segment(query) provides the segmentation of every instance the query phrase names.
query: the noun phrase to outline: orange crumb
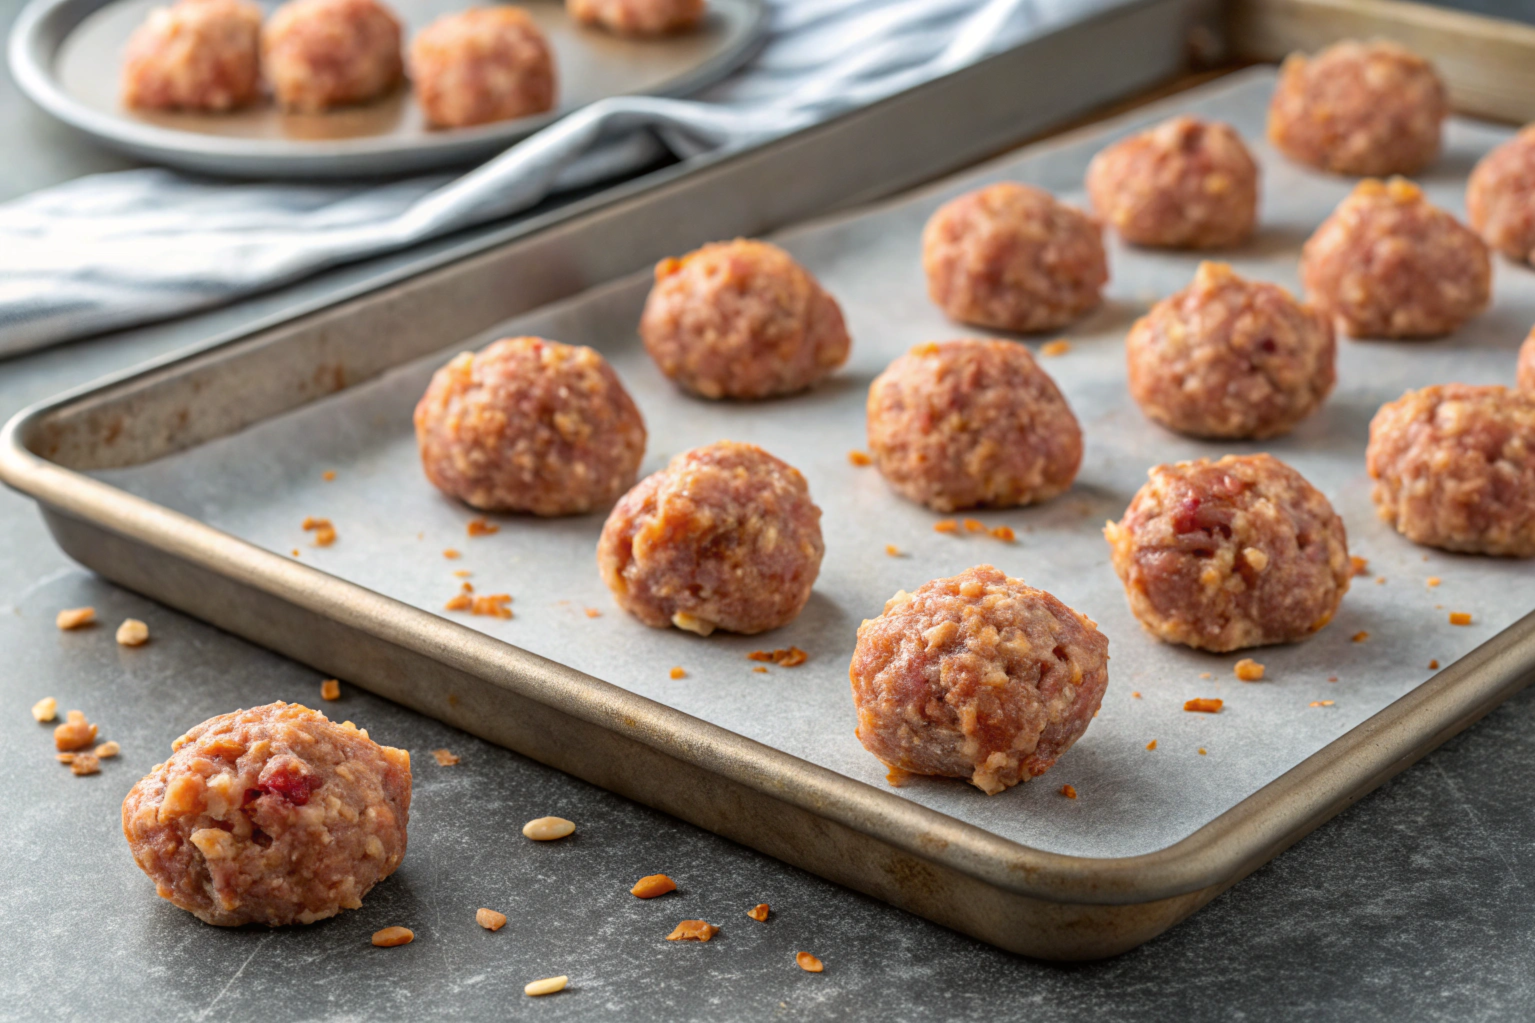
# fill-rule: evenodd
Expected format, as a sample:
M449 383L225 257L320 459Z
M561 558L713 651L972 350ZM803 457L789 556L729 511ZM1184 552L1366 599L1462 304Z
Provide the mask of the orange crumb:
M1190 712L1219 713L1223 706L1223 700L1216 698L1195 698L1185 702L1184 710Z
M1441 579L1436 576L1429 576L1426 581L1427 588L1437 588L1441 583Z
M442 553L445 558L451 560L456 560L462 556L458 550L451 548L446 548Z
M455 570L453 574L457 578L464 579L471 578L473 573L471 571L464 569L459 570Z
M1355 577L1361 576L1367 574L1368 570L1368 560L1362 557L1354 556L1350 556L1351 575Z
M1366 631L1360 631L1351 636L1353 643L1361 643L1367 641L1370 634Z
M460 758L446 749L437 749L432 751L432 754L440 766L452 766L460 763Z
M1132 691L1130 695L1135 699L1142 699L1142 694L1138 691Z
M35 703L31 709L32 715L37 723L49 723L55 720L57 715L57 700L53 697L44 697Z
M499 526L489 523L484 517L470 521L467 525L467 534L470 538L491 535L499 532Z
M657 874L644 877L637 881L630 890L631 894L642 899L650 899L676 890L677 886L673 880L664 874Z
M371 941L374 946L383 947L395 947L410 943L414 938L414 932L407 928L398 926L390 926L375 932L372 936Z
M1211 672L1201 672L1199 676L1201 679L1208 680L1214 677Z
M945 519L934 522L933 529L941 533L956 533L958 529L958 524L955 520L949 519Z
M474 593L474 588L472 584L466 581L461 583L461 592L466 593Z
M1205 747L1200 747L1197 751L1199 755L1204 756L1202 755L1207 755L1207 751Z
M888 769L886 779L888 784L892 787L903 787L912 776L912 773L898 766L888 765Z
M1016 533L1011 527L1004 525L999 525L990 531L992 536L997 539L1006 542L1012 542L1016 540Z
M665 937L667 941L693 940L703 942L707 942L719 932L719 927L702 920L684 920L679 923L673 931Z
M296 558L301 556L300 550L296 548L291 550L291 555Z
M339 700L340 696L340 687L339 680L335 679L323 680L321 686L321 693L322 699L329 701Z
M328 482L336 480L336 472L333 470L327 470L322 473L322 480Z
M808 658L808 654L798 647L792 646L786 650L774 650L774 663L782 667L795 667L805 663Z
M824 966L821 960L815 956L807 952L802 951L796 953L795 962L804 972L819 973L823 972Z
M84 714L77 710L69 710L66 715L66 722L55 727L54 734L56 750L63 752L78 750L94 743L98 732L98 726L87 722Z
M747 659L755 661L773 661L773 655L772 651L756 650L750 652L746 655Z
M752 668L752 671L756 673L768 673L768 668L759 665Z
M671 679L676 680L686 677L686 671L680 666L674 666L669 673Z
M1428 666L1432 670L1436 670L1440 667L1438 659L1431 659Z
M120 745L115 741L109 741L97 747L94 751L94 755L99 758L111 758L117 756L121 751Z
M337 534L330 520L324 518L306 517L302 524L303 531L314 532L314 545L318 547L327 547L336 541Z
M770 910L769 905L765 903L761 903L756 905L747 911L747 915L752 919L759 922L765 922L769 915Z
M1158 744L1157 740L1153 739L1144 747L1148 750L1155 750Z
M476 911L475 918L477 923L483 928L493 932L498 930L506 924L507 918L505 914L486 908L481 908Z
M512 597L508 594L492 594L473 597L471 610L474 615L494 617L504 619L510 619L514 616L512 610L506 605L512 602Z
M1334 705L1334 700L1320 700L1318 701L1313 701L1308 705L1311 707L1329 707Z
M1334 675L1328 677L1327 682L1335 682L1339 681L1338 676Z
M885 547L885 552L888 556L895 557L899 557L902 553L898 547L892 544L887 544Z
M451 598L444 606L446 610L455 611L459 611L470 610L473 605L473 598L464 593L460 593Z
M1071 784L1064 784L1058 792L1066 798L1074 800L1078 798L1077 790Z
M590 607L586 607L584 611L585 616L589 618L596 618L602 616L602 612L598 609Z
M1375 579L1375 583L1378 585L1382 585L1386 583L1386 577L1380 576Z
M1053 357L1062 355L1068 352L1071 348L1070 342L1064 339L1059 339L1043 344L1040 349L1041 354L1048 357Z
M76 629L95 623L95 612L93 607L80 607L82 608L67 609L59 611L56 616L56 628L66 631Z
M963 520L964 528L969 532L987 532L987 527L981 521L971 518L967 518Z
M99 759L94 753L75 753L69 763L72 773L77 776L82 776L98 774L100 770Z
M853 450L848 453L848 460L853 466L864 467L870 465L872 460L868 454L859 450Z
M1234 666L1234 675L1243 682L1255 682L1264 679L1265 666L1249 658L1245 658L1238 661Z
M1470 613L1462 612L1451 612L1449 615L1449 624L1457 626L1466 626L1472 624L1472 617Z

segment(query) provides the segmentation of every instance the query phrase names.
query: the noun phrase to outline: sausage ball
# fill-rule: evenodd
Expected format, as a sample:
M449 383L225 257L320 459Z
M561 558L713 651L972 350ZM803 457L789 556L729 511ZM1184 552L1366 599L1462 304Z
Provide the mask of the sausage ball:
M649 626L664 628L670 625L704 636L717 629L751 635L787 624L798 615L809 598L824 552L818 507L811 501L806 481L797 470L754 445L723 441L676 455L666 468L646 478L619 501L605 524L598 544L598 564L603 578L619 605Z
M1238 133L1226 124L1181 116L1114 144L1096 155L1088 168L1086 186L1096 215L1117 230L1126 241L1143 246L1198 249L1226 247L1244 241L1253 231L1257 218L1259 168Z
M1293 469L1266 453L1159 465L1148 471L1149 480L1135 495L1120 522L1105 526L1114 566L1124 586L1132 612L1148 631L1165 641L1216 652L1300 640L1327 625L1349 587L1351 568L1344 526L1326 498Z
M1517 389L1535 395L1535 329L1533 329L1522 344L1518 357L1517 370Z
M779 247L761 241L739 240L710 244L683 257L663 260L656 266L654 283L643 312L640 331L645 347L663 373L688 391L709 398L762 398L804 390L846 362L851 343L839 305L810 274Z
M1108 680L1108 641L1092 621L1045 591L1035 589L987 564L891 597L880 616L861 623L849 673L858 720L856 735L866 749L885 764L913 773L964 778L990 796L1045 772L1086 730L1103 697Z
M1258 439L1284 434L1319 407L1335 384L1335 343L1332 325L1326 315L1297 301L1282 286L1243 279L1226 264L1204 262L1190 287L1156 304L1130 331L1126 343L1130 394L1149 418L1175 431L1195 437Z
M290 0L273 13L262 34L263 65L279 106L293 112L316 113L335 107L371 101L393 90L402 81L401 26L394 14L377 0Z
M1446 335L1485 309L1491 295L1491 262L1483 240L1447 212L1430 204L1416 185L1399 178L1386 183L1371 179L1360 182L1304 245L1300 269L1308 299L1352 337L1422 338Z
M1519 557L1535 556L1535 393L1511 391L1503 387L1447 384L1407 392L1402 398L1382 406L1371 422L1366 466L1374 481L1373 496L1380 517L1413 542L1460 552Z
M436 372L413 417L425 474L438 489L476 508L491 511L529 512L542 516L581 514L607 508L634 483L646 443L646 431L639 410L608 363L594 350L529 336L499 340L477 354L464 352Z
M1479 161L1469 179L1466 196L1468 217L1472 226L1491 248L1516 261L1528 263L1535 262L1535 125L1529 125L1513 138L1494 149Z
M410 47L409 68L416 95L430 124L441 127L460 127L522 117L550 110L555 102L556 82L551 53L543 33L524 10L511 6L474 8L439 18L416 36Z
M681 32L692 28L703 18L706 0L566 0L567 12L578 22L599 27L620 35L635 36L654 36Z
M867 405L867 433L872 456L885 479L904 496L941 512L980 506L1006 507L1043 501L1069 488L1080 465L1084 443L1078 422L1051 378L1040 368L1023 344L1003 340L967 339L918 345L894 361L871 385Z
M128 39L122 75L122 103L129 108L222 112L249 104L260 96L260 33L262 14L260 8L243 0L180 0L172 6L156 8Z
M359 906L367 891L394 871L405 854L412 781L409 752L376 743L349 721L339 725L305 707L280 702L210 718L175 740L171 757L135 784L122 804L122 826L136 863L155 883L159 895L214 926L309 924Z
M1296 53L1284 61L1269 109L1268 135L1275 146L1295 161L1335 173L1364 176L1411 175L1431 163L1440 151L1442 123L1449 111L1446 89L1430 62L1395 43L1342 41L1309 58Z
M1085 213L1055 200L1047 191L1016 183L999 183L962 195L939 208L928 221L923 234L923 260L930 298L954 321L1022 333L1054 329L1071 322L1097 306L1109 274L1099 224Z

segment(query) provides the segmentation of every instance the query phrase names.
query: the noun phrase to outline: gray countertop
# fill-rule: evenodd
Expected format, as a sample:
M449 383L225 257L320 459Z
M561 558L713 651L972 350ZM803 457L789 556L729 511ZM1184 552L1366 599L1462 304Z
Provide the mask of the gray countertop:
M409 853L400 870L371 894L362 909L316 926L276 931L211 929L159 899L129 857L117 822L120 799L185 728L214 713L277 699L317 704L318 674L100 581L56 550L29 501L0 490L0 864L0 1019L311 1020L481 1018L676 1020L911 1018L1492 1020L1535 1018L1535 881L1535 692L1526 691L1161 938L1110 962L1065 967L1022 960L841 888L348 687L330 711L413 753L417 772ZM389 260L345 270L205 316L0 362L0 414L381 271ZM0 200L63 179L125 164L50 123L0 74ZM49 729L32 722L26 708L45 694L84 711L124 748L96 777L76 778L53 761ZM529 844L518 832L525 819L551 813L577 821L577 835L561 844ZM709 945L666 943L662 937L685 917L704 917L724 928ZM676 877L680 891L648 903L627 895L634 878L656 871ZM117 647L111 631L124 616L146 620L154 639L137 651ZM64 634L51 624L57 609L91 604L103 624ZM390 923L411 926L418 939L402 949L373 949L367 936ZM527 980L569 973L571 990L536 1002L520 994ZM505 911L511 922L493 935L473 922L480 905ZM804 975L792 962L802 948L826 961L824 974ZM444 746L461 756L459 766L437 767L429 752ZM774 907L765 926L743 915L759 900ZM0 0L0 24L9 25L18 0Z

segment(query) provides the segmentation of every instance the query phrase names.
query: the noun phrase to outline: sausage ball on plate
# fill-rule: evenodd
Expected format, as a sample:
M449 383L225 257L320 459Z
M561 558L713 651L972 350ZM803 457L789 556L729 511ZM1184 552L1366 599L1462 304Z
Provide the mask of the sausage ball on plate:
M1094 212L1131 244L1156 247L1203 249L1232 246L1251 235L1257 218L1259 168L1238 133L1227 124L1180 116L1117 143L1097 154L1089 166L1086 182Z
M262 35L263 65L278 104L291 112L315 113L339 106L367 102L392 91L403 78L400 23L393 13L377 0L291 0L273 12Z
M1485 309L1491 295L1491 263L1483 240L1447 212L1430 204L1416 185L1399 178L1386 183L1371 179L1360 182L1304 245L1300 270L1309 301L1334 319L1343 331L1356 338L1425 338L1445 335Z
M740 239L707 245L685 256L660 261L639 328L645 347L663 373L685 389L708 398L762 398L804 390L846 362L851 342L838 304L808 272L779 247L760 241Z
M529 337L499 340L478 353L462 353L435 373L413 416L426 477L444 492L482 510L528 512L543 516L579 514L607 508L634 482L646 442L646 429L637 407L608 363L595 350Z
M566 0L567 12L578 22L603 28L620 35L637 36L652 36L680 32L693 28L705 13L705 0Z
M849 673L858 720L857 736L866 749L885 764L912 773L964 778L991 796L1046 771L1085 732L1100 704L1108 682L1108 641L1092 621L1045 591L1035 589L987 564L891 597L880 616L861 623Z
M1132 612L1145 628L1162 640L1216 652L1300 640L1327 625L1349 587L1351 569L1344 526L1326 498L1293 469L1266 453L1159 465L1148 471L1149 479L1132 500L1120 522L1105 526L1114 566L1126 590Z
M1407 392L1402 398L1382 406L1371 422L1366 467L1374 480L1373 497L1379 516L1412 542L1453 551L1519 557L1535 556L1535 393L1512 391L1502 387L1447 384Z
M180 0L171 6L153 9L144 23L132 33L127 44L122 76L122 100L129 108L222 112L248 104L260 97L260 50L261 8L244 0Z
M672 625L704 636L717 629L744 634L758 633L787 624L797 616L809 598L824 553L819 509L811 500L805 479L797 470L754 445L723 441L679 454L664 469L644 479L618 502L605 524L598 545L598 568L619 605L649 626L662 628Z
M1311 57L1293 53L1283 64L1269 109L1268 135L1275 146L1295 161L1339 174L1364 176L1411 175L1431 163L1440 151L1441 125L1449 111L1446 89L1430 62L1395 43L1342 41Z
M1085 213L1062 203L1041 189L1014 183L999 183L962 195L939 208L928 221L923 234L923 259L930 297L953 321L1023 333L1054 329L1071 322L1097 306L1109 274L1099 224Z
M1529 125L1513 138L1494 149L1478 162L1468 181L1466 199L1469 222L1489 246L1513 260L1527 263L1535 261L1535 125Z
M376 743L349 722L338 725L306 707L279 702L210 718L173 742L173 754L132 787L122 806L122 826L136 863L155 883L160 896L213 925L311 923L357 907L373 885L393 872L405 854L412 781L409 752Z
M1519 390L1535 395L1535 329L1532 329L1520 348L1517 365L1517 386Z
M1082 458L1083 442L1078 422L1051 378L1040 368L1023 344L1003 340L965 339L918 345L894 361L871 385L867 405L867 434L873 458L886 481L906 497L942 512L980 506L1005 507L1043 501L1070 487Z
M517 118L550 110L554 103L557 84L551 55L545 36L524 10L511 6L473 8L439 18L414 37L409 50L409 72L416 94L430 124L441 127L460 127Z
M1299 302L1279 285L1242 279L1227 264L1204 262L1190 287L1160 302L1134 325L1126 341L1130 393L1149 418L1175 431L1197 437L1259 439L1283 434L1319 407L1335 383L1335 345L1332 325L1325 315Z

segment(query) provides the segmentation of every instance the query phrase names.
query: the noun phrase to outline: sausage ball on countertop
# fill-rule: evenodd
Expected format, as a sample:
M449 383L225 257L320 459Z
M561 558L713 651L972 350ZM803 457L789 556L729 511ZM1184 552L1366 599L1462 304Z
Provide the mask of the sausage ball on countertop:
M1333 329L1326 315L1298 302L1282 286L1242 279L1227 264L1204 262L1190 287L1160 302L1134 325L1126 341L1130 393L1149 418L1175 431L1196 437L1258 439L1284 434L1319 407L1335 384L1335 345Z
M263 65L279 106L299 113L315 113L339 106L371 101L393 90L403 78L400 23L393 13L377 0L291 0L273 12L262 35Z
M1117 143L1098 153L1089 166L1086 183L1095 214L1132 244L1156 247L1202 249L1232 246L1251 235L1257 219L1259 169L1238 133L1227 124L1180 116Z
M482 510L530 512L542 516L580 514L607 508L633 484L645 449L646 431L639 410L608 363L595 350L529 337L500 339L477 354L463 352L435 373L413 416L425 474L442 491Z
M1503 387L1447 384L1407 392L1402 398L1382 406L1371 422L1366 467L1374 480L1373 497L1379 516L1412 542L1453 551L1519 557L1535 556L1535 393L1512 391Z
M1304 245L1300 270L1310 303L1330 315L1345 333L1358 338L1424 338L1445 335L1482 311L1491 299L1491 265L1485 243L1449 213L1430 204L1416 185L1398 178L1386 183L1371 179L1360 182Z
M708 398L762 398L804 390L846 362L851 343L839 305L810 274L779 247L760 241L739 239L707 245L681 258L664 259L655 268L655 282L643 310L640 331L645 347L663 373L685 389Z
M676 455L666 468L644 479L618 502L604 526L597 549L600 573L620 606L649 626L662 628L672 625L704 636L717 629L752 635L787 624L799 614L809 598L824 552L819 509L811 500L805 479L797 470L754 445L723 441Z
M928 221L923 234L923 259L930 297L953 321L1022 333L1042 331L1064 326L1097 306L1109 274L1099 225L1094 219L1037 188L1015 183L999 183L963 195L941 206Z
M129 108L221 112L244 106L260 97L260 52L261 8L244 0L181 0L171 6L152 9L145 23L134 31L127 44L122 75L122 100Z
M210 718L174 741L172 756L135 784L122 805L122 826L136 863L155 883L160 896L215 926L309 924L359 906L367 891L394 871L405 854L412 781L409 752L376 743L349 722L338 725L306 707L279 702Z
M1516 261L1528 263L1535 262L1535 125L1528 125L1513 138L1495 148L1478 162L1468 181L1466 199L1469 223L1491 248Z
M1034 503L1054 496L1071 486L1082 458L1083 442L1078 422L1056 386L1023 345L1004 340L966 339L918 345L891 363L870 386L867 407L867 435L873 457L884 478L901 494L940 512L982 506L1003 507Z
M1520 348L1517 365L1517 386L1519 390L1535 395L1535 329L1532 329Z
M556 82L552 56L544 35L525 11L513 6L474 8L439 18L415 36L409 51L410 75L417 97L430 124L441 127L461 127L522 117L550 110L555 102Z
M1342 41L1311 57L1293 53L1283 64L1269 109L1268 135L1275 146L1295 161L1335 173L1364 176L1411 175L1431 163L1440 151L1442 123L1450 111L1445 87L1430 62L1395 43Z
M1148 471L1149 480L1133 498L1122 520L1104 527L1114 566L1124 586L1133 613L1145 628L1162 640L1216 652L1300 640L1327 625L1349 587L1351 568L1344 525L1326 498L1293 469L1266 453L1159 465Z
M868 751L887 765L913 773L963 778L991 796L1046 771L1085 732L1100 704L1108 682L1108 641L1092 621L1045 591L1035 589L987 564L891 597L880 616L861 623L849 673L858 720L856 735Z
M600 27L620 35L637 36L653 36L680 32L693 28L705 14L705 0L566 0L567 10L571 17L581 23Z

